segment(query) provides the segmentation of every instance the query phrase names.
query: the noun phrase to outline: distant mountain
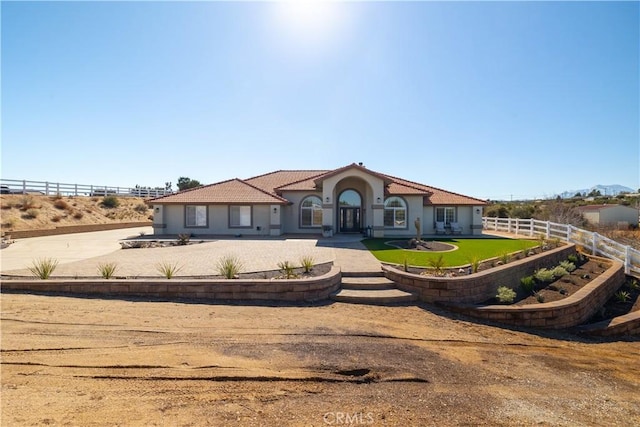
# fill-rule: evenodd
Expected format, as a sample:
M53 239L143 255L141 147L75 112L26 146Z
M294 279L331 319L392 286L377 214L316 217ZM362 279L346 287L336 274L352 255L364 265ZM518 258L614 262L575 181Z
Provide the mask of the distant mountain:
M575 190L571 190L558 194L563 198L570 198L574 196L578 193L586 195L595 190L600 191L601 195L605 196L615 196L622 192L634 193L636 190L628 187L616 184L610 185L602 185L598 184L588 189Z

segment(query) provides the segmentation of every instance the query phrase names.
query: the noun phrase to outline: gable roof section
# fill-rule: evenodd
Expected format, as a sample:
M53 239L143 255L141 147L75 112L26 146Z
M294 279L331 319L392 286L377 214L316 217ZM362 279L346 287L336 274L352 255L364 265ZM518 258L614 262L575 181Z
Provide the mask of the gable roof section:
M190 189L169 195L149 200L156 204L260 204L290 204L287 200L283 198L236 178L230 180Z
M307 190L311 191L315 190L315 185L311 179L328 172L325 170L281 170L250 178L244 181L274 195L281 189L293 190ZM305 182L311 180L311 183L303 184L297 188L296 184Z
M486 205L486 201L437 188L387 175L387 177L394 182L388 186L388 195L424 195L423 205Z
M368 174L379 178L384 181L385 185L387 185L391 183L388 176L368 169L363 166L353 163L352 164L333 170L327 172L314 178L315 183L319 185L321 181L323 181L328 178L339 174L347 170L352 169L356 169Z

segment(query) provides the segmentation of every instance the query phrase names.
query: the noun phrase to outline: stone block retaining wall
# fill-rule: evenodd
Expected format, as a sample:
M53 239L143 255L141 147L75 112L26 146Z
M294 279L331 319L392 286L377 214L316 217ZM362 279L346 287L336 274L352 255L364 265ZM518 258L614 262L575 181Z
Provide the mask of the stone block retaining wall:
M488 300L496 295L498 287L503 286L514 288L519 286L521 278L532 274L536 269L555 266L572 254L576 254L575 245L569 244L500 266L469 275L454 277L438 277L407 273L396 268L384 265L383 270L387 278L395 282L400 290L417 294L420 300L431 303L439 302L444 303L478 303Z
M129 296L168 299L249 300L300 302L312 302L325 300L341 286L341 271L334 265L329 273L318 277L303 279L250 279L244 280L202 279L65 279L41 280L37 279L21 280L2 280L2 292L11 291L45 292L69 294L99 295L125 297Z
M120 229L126 228L145 227L151 226L153 222L147 221L142 222L113 223L99 224L93 224L70 226L62 226L50 229L14 231L4 231L3 233L6 237L10 236L11 239L25 238L77 233L100 231Z
M622 285L625 280L624 269L622 263L603 259L603 261L612 262L611 266L602 274L575 293L564 299L547 303L525 305L521 306L508 305L472 306L447 305L450 309L473 317L496 321L502 323L519 326L535 327L553 329L561 329L576 326L588 320Z

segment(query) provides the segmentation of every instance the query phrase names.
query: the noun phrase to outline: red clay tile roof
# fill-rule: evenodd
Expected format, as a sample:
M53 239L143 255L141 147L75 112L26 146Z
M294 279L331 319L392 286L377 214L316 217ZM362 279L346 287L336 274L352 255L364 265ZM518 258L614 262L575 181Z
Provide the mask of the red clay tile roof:
M281 196L283 191L316 191L318 185L322 180L351 168L355 168L380 178L386 183L385 195L424 195L424 205L486 205L485 201L399 178L369 170L357 164L352 164L335 170L280 170L250 178L245 180L235 179L196 188L150 200L157 204L183 204L187 203L218 204L289 204L287 200Z
M283 198L265 191L244 181L237 179L230 180L191 189L151 200L155 204L288 204L289 202Z

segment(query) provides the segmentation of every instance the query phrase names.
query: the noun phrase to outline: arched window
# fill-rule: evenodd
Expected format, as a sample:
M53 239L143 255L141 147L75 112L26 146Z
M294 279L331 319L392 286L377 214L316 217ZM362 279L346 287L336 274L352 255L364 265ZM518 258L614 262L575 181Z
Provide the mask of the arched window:
M390 197L385 200L384 207L384 226L390 228L407 228L407 210L405 201L399 197Z
M361 207L361 198L358 192L354 190L345 190L340 194L339 201L339 206L344 207Z
M310 196L305 198L300 205L300 209L301 227L320 227L322 224L322 202L320 198L316 196Z

